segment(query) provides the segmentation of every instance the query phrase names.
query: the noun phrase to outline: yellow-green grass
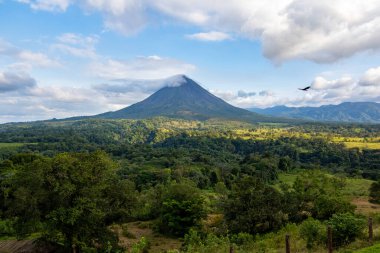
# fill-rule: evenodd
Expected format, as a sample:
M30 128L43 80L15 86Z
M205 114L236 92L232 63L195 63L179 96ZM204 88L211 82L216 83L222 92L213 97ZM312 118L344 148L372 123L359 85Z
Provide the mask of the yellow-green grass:
M380 142L347 142L343 142L347 148L351 148L368 149L380 149Z
M380 244L376 244L376 245L366 248L355 251L353 252L356 253L379 253L380 251Z
M26 144L27 143L0 143L0 149L4 149L11 148L9 149L21 147L22 146Z
M346 196L351 197L368 197L369 193L369 189L371 185L374 181L366 179L348 178L344 180L346 184L343 190L343 194Z

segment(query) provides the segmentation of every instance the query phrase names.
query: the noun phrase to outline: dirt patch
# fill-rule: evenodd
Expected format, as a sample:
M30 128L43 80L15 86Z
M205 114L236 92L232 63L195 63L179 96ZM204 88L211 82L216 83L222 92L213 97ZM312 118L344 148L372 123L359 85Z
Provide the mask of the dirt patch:
M179 239L167 237L160 234L154 232L152 228L152 222L142 222L138 221L124 224L123 227L127 227L128 237L123 235L123 231L122 226L117 225L113 226L113 230L118 233L120 241L120 245L121 245L127 248L128 253L131 248L131 246L139 241L141 237L145 237L148 241L150 246L149 252L154 253L158 253L165 252L169 250L179 249L183 243Z
M380 213L380 205L371 203L368 200L368 198L354 198L351 203L357 206L356 211L358 213L365 214L367 215L373 213Z
M0 241L0 253L51 253L56 252L57 247L52 245L42 244L39 242L35 240L3 240L5 241Z

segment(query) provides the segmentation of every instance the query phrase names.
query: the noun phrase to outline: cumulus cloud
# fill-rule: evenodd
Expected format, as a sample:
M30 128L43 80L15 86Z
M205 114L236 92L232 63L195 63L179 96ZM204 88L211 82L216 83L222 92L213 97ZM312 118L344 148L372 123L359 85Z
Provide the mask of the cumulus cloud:
M237 96L239 97L248 98L246 97L256 96L257 93L255 92L248 92L241 90L240 90L237 92Z
M368 69L360 78L354 78L346 76L336 79L330 80L322 76L317 76L313 81L310 89L306 92L300 91L292 96L285 96L269 90L254 92L238 91L237 93L229 91L213 90L211 92L232 104L236 106L244 108L257 107L261 108L272 107L278 105L284 105L297 107L302 106L317 106L331 104L337 104L350 101L353 102L360 102L365 101L380 102L380 89L379 80L380 67Z
M185 80L183 75L177 75L162 79L156 79L152 80L140 79L142 80L137 79L133 80L134 79L120 79L112 80L108 83L105 83L94 85L93 86L94 89L104 93L114 93L118 94L135 93L139 93L148 95L164 87L177 87L186 81Z
M52 47L54 49L73 56L84 58L96 58L97 56L95 45L98 43L99 37L95 35L90 36L86 36L79 34L70 33L66 33L57 37L57 43L53 44Z
M267 90L263 90L256 92L239 90L238 92L225 91L217 90L210 90L210 92L230 103L236 106L244 108L253 107L265 107L284 102L283 98L277 96L274 92Z
M28 90L36 86L36 81L26 73L20 73L4 72L0 72L0 93L10 92L15 91L23 91Z
M82 0L72 2L78 4L84 8L86 12L100 12L104 19L105 28L127 35L135 33L151 23L165 23L172 21L190 24L203 30L222 31L226 34L219 34L215 32L190 35L193 39L210 40L224 40L229 33L246 38L261 41L264 55L273 61L278 63L293 59L304 59L320 63L333 62L353 55L359 52L379 50L380 46L380 15L380 7L379 0L368 0L364 2L360 0L335 0L333 5L330 0L311 1L307 0L275 0L271 1L253 0L240 0L220 1L217 5L213 2L200 0L162 0L158 1L146 0ZM56 10L65 10L70 4L71 0L18 0L30 4L33 9Z
M71 87L54 84L46 86L38 85L35 79L24 73L14 73L0 72L0 123L15 121L24 121L39 120L53 118L61 118L84 115L93 115L107 111L120 109L133 103L137 102L141 99L146 97L149 94L138 92L119 93L105 92L91 88Z
M96 11L100 12L103 16L105 28L116 31L122 34L126 35L130 35L135 33L141 30L145 26L147 22L147 18L145 12L148 8L147 3L148 5L148 0L122 0L124 1L116 0L82 0L81 3L85 8L87 12Z
M171 76L179 74L186 74L190 73L196 69L194 65L170 58L164 58L157 56L142 56L131 60L125 61L110 59L102 61L96 61L90 64L89 69L89 73L95 73L98 77L111 80L116 79L159 79L165 76Z
M60 62L51 58L45 54L39 52L35 52L28 50L21 49L15 46L8 42L3 40L0 37L0 55L6 56L15 61L17 61L17 64L22 64L26 65L26 64L30 67L34 66L37 67L45 67L43 68L57 67L61 66Z
M229 34L221 32L213 31L209 32L203 33L198 33L186 35L187 38L195 40L206 41L222 41L231 39L231 37Z
M376 86L376 87L380 86L380 67L376 67L378 68L372 68L366 71L365 73L360 80L359 83L360 86Z
M349 77L343 77L339 79L335 80L327 80L323 77L319 76L315 78L311 85L311 88L315 90L316 90L337 89L347 87L345 88L352 86L355 82L355 80L353 78Z

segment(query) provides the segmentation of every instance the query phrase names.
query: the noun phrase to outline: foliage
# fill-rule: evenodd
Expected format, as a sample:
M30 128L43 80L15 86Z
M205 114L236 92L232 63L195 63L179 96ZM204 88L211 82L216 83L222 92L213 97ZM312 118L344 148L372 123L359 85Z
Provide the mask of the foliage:
M63 153L53 158L36 157L26 162L15 163L17 170L1 181L2 193L5 198L4 213L6 217L15 218L15 228L18 236L23 237L33 232L43 231L46 239L59 241L62 237L66 248L76 247L81 248L97 247L102 246L107 247L107 242L117 248L117 238L108 230L107 226L114 216L113 212L126 212L134 203L129 202L131 192L124 192L128 187L116 177L115 165L102 151L89 154L78 153L74 154ZM116 190L121 193L115 194Z
M326 226L322 223L319 221L312 218L310 218L306 220L300 225L300 236L306 241L307 249L311 249L318 245L324 244L326 241Z
M375 253L380 252L380 244L379 244L366 248L353 252L355 253Z
M322 195L317 198L314 203L313 214L314 217L321 220L325 220L331 217L335 214L346 213L353 213L356 207L341 197L334 196L328 195Z
M354 212L355 207L342 197L342 191L345 186L345 181L339 178L328 176L324 172L316 170L317 171L307 171L298 176L293 184L293 191L288 194L292 203L298 203L297 206L291 213L290 220L299 221L303 219L305 215L324 220L329 219L333 214L337 213Z
M131 253L144 253L148 252L149 248L149 244L148 240L144 237L141 237L141 238L137 243L133 244L131 249Z
M195 230L190 229L188 234L186 234L184 238L183 251L185 253L190 253L194 252L201 253L214 253L225 252L229 248L230 244L228 237L219 237L211 233L203 235Z
M338 247L349 243L353 241L361 235L366 223L364 218L356 216L350 213L343 214L334 214L328 223L332 228L333 239L334 245Z
M5 236L11 236L15 235L14 227L13 226L13 222L10 220L0 220L0 237Z
M203 198L197 188L188 183L182 182L180 183L176 183L169 185L166 193L164 194L162 204L160 218L158 228L163 233L180 236L184 236L191 227L198 225L201 219L206 215Z
M237 233L244 232L253 234L267 232L280 228L286 220L286 216L282 209L282 195L277 190L270 186L266 185L260 180L250 177L244 177L234 185L224 204L224 213L227 224L231 232Z

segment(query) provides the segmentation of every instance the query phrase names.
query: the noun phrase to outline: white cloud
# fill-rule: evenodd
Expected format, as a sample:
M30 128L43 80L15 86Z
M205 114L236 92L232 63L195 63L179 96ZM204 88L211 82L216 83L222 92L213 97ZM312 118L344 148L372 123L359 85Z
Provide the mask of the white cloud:
M102 13L104 21L104 24L107 29L113 30L125 35L130 35L135 33L141 30L146 24L147 20L145 12L148 7L147 5L148 1L146 0L83 0L80 2L84 5L87 12L98 11Z
M13 64L23 64L24 66L28 65L28 68L35 67L42 67L46 68L57 67L61 66L60 62L56 60L51 58L45 54L39 52L35 52L28 50L21 49L0 38L0 55L8 57L15 61Z
M356 82L350 77L343 77L339 79L335 80L327 80L323 77L319 76L315 78L311 85L311 89L317 90L336 89L353 86L352 85Z
M68 7L72 1L73 0L17 0L17 1L22 3L29 4L31 8L36 10L55 11L65 11Z
M87 8L103 13L106 27L128 35L137 32L150 22L147 12L155 12L160 14L153 17L165 17L172 20L188 23L203 29L224 31L255 40L261 41L264 55L275 62L281 62L292 59L305 59L320 63L325 62L333 62L360 52L380 49L380 24L380 5L379 0L350 0L335 0L333 5L330 0L311 1L307 0L275 0L271 1L253 0L232 0L215 3L210 1L196 0L187 1L179 0L162 0L158 1L146 0L88 0L85 1Z
M46 55L41 53L32 52L32 51L23 50L19 52L16 57L22 62L28 63L39 67L57 67L61 65L58 61L51 59Z
M248 92L241 90L239 90L237 94L238 97L242 97L245 98L253 96L255 96L258 94L255 92Z
M350 101L353 102L360 102L365 101L380 102L380 88L379 81L380 67L376 68L372 68L365 72L361 78L357 79L345 76L334 80L329 80L321 76L316 77L312 83L311 88L307 92L299 91L292 96L284 96L267 90L255 92L238 91L237 93L229 91L225 91L215 90L211 92L224 99L228 102L236 106L245 108L256 107L262 108L275 106L278 105L283 105L299 107L300 106L317 106L331 104L337 104Z
M93 115L107 111L120 109L138 101L143 98L149 95L138 91L132 91L124 94L107 92L90 88L69 87L53 84L45 86L38 85L34 78L25 73L14 73L0 72L0 123L15 121L26 121L47 119L54 118L64 118L73 116L88 115Z
M198 33L186 35L187 38L195 40L206 41L222 41L231 39L231 37L229 34L221 32L213 31L209 32L203 33Z
M52 47L54 49L73 56L84 58L95 58L97 57L95 45L98 43L99 37L95 35L89 36L84 36L80 34L66 33L61 35L57 39L58 43L53 44Z
M359 85L364 86L373 86L380 87L380 67L376 67L378 68L372 68L366 71L364 75L362 77L359 82Z
M100 61L93 62L89 67L89 73L95 73L98 77L110 80L117 79L159 79L166 76L171 76L179 74L186 74L190 73L195 70L195 66L191 64L180 61L175 59L167 58L163 58L156 56L150 56L146 57L138 57L134 59L127 61L123 61L111 59Z
M0 72L0 93L10 92L17 91L23 91L32 88L36 86L36 81L26 73L8 72Z
M122 79L112 80L107 83L100 84L96 85L92 85L94 89L104 93L121 94L134 93L138 93L146 95L149 95L163 87L177 87L181 85L185 80L183 75L177 75L162 79L147 80L143 79Z
M100 12L104 20L104 26L108 29L127 35L136 33L151 23L166 23L171 21L187 23L205 30L218 31L224 31L225 35L214 32L190 35L190 37L205 40L219 40L226 39L229 33L254 40L259 40L262 44L264 55L273 61L280 63L287 60L296 59L304 59L320 63L333 62L353 55L360 52L366 52L380 49L380 0L335 0L333 4L328 0L274 0L270 1L254 0L233 0L216 2L200 0L102 0L80 0L76 1L64 0L18 0L22 2L28 4L34 9L38 9L50 11L65 11L70 4L78 4L87 12Z
M99 37L95 35L89 36L84 36L80 34L70 33L66 33L59 36L58 36L57 40L62 43L76 45L80 45L84 46L93 45L97 43L99 39Z

